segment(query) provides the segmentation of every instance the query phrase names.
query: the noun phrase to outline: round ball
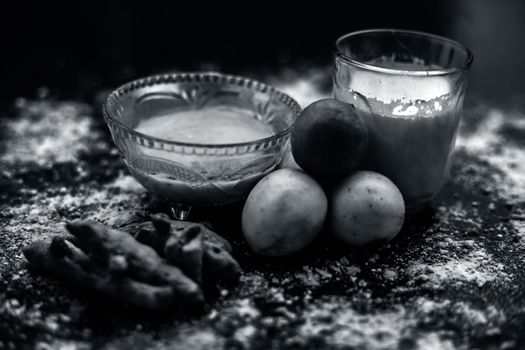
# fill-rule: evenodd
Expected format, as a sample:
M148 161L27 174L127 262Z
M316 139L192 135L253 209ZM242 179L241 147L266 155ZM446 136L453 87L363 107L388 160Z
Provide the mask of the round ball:
M311 242L317 235L323 226L327 211L327 198L319 185L310 177L302 171L289 169L281 169L269 174L258 183L249 194L242 213L242 228L244 236L252 250L258 254L270 256L285 256L299 251Z
M313 103L304 109L295 124L291 133L291 147L294 159L300 167L313 176L318 177L334 176L347 174L356 167L368 143L368 134L366 124L356 111L353 105L333 99L324 99Z
M328 224L331 232L339 239L353 246L362 246L375 241L389 241L397 235L402 227L405 215L405 205L401 193L392 181L380 174L369 171L359 171L346 178L336 185L331 195L330 202L330 211L328 219Z

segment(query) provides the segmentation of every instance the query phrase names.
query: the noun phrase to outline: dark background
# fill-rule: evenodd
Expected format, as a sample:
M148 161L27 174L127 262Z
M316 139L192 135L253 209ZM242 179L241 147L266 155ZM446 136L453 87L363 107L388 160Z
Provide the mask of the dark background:
M244 74L263 79L268 75L278 76L284 69L306 74L311 67L329 68L334 41L338 36L354 30L377 27L388 27L420 30L450 37L470 47L475 57L469 93L498 101L520 98L525 91L525 2L520 0L494 1L460 0L420 1L321 1L316 2L275 0L257 1L213 1L181 0L169 1L144 0L139 2L126 1L12 2L2 4L0 27L2 35L0 90L2 101L7 102L18 96L33 97L40 86L48 87L52 94L61 97L90 96L104 88L112 88L128 80L152 73L179 70L213 69L229 73Z

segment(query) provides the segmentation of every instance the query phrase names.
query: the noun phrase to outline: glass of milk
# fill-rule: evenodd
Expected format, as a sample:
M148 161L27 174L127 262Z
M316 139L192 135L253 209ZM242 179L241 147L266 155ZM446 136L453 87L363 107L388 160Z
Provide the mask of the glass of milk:
M289 133L301 109L293 99L270 86L247 78L214 73L182 73L153 76L131 82L115 90L108 98L104 108L104 115L115 143L119 149L130 171L143 186L170 202L176 219L184 219L192 206L206 207L234 202L246 197L254 185L280 163L289 145Z
M354 105L367 124L369 135L369 143L361 163L360 168L376 171L388 177L399 187L409 211L414 211L426 205L440 190L448 175L461 111L468 80L468 71L473 59L471 52L460 44L446 38L414 31L377 29L355 32L340 37L336 42L334 65L333 93L335 98Z

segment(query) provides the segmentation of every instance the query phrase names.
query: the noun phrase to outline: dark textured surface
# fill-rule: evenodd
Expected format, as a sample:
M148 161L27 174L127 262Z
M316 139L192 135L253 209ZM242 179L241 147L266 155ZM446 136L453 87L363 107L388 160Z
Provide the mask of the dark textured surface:
M102 122L98 102L102 97L86 102L50 99L42 88L37 99L17 99L9 103L0 121L0 349L41 349L250 348L258 349L299 348L417 349L492 348L523 348L525 344L525 262L525 151L522 146L525 139L524 107L496 108L471 101L465 111L452 172L452 179L428 210L406 221L403 231L391 244L372 250L355 252L323 235L302 254L284 259L261 259L250 253L240 235L240 204L211 210L195 210L189 219L210 222L217 231L231 240L244 272L239 288L224 291L207 305L203 313L175 311L162 315L146 314L97 297L29 269L21 253L22 246L43 237L65 233L64 224L67 220L92 218L116 227L141 219L137 211L156 212L169 210L166 206L141 189L128 174ZM321 85L290 77L286 80L267 78L304 104L326 95ZM309 77L324 76L319 71Z

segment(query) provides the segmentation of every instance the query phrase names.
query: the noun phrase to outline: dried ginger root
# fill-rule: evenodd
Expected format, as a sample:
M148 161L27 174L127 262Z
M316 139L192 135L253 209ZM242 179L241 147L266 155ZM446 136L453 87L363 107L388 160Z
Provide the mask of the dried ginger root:
M220 283L233 286L240 278L241 270L237 262L231 255L232 248L228 241L213 231L199 224L181 221L170 220L166 214L156 214L151 217L152 223L146 222L139 227L136 239L153 247L159 254L167 259L170 263L181 267L183 271L195 281L202 285L213 286Z
M79 286L89 288L100 294L137 306L152 310L163 310L175 304L188 304L199 305L204 302L201 286L214 286L219 283L231 285L238 282L241 273L239 265L231 255L232 248L228 241L202 225L187 222L173 221L163 214L152 215L152 222L134 223L123 228L124 231L113 229L99 223L86 221L73 222L66 224L67 228L73 236L64 238L55 236L52 240L42 240L26 246L23 251L28 261L34 266ZM135 238L131 234L135 230Z
M199 286L189 278L177 267L169 264L163 259L150 247L139 242L127 233L119 230L112 229L95 222L73 222L66 225L67 229L77 238L79 247L91 258L107 268L115 263L115 258L125 259L125 271L119 272L136 280L153 285L168 285L172 287L175 299L196 304L202 303L204 299Z
M185 221L171 220L168 215L161 213L159 214L151 215L151 222L147 221L139 224L133 223L122 228L122 230L135 234L135 238L142 242L149 245L159 252L163 250L166 240L174 233L181 232L188 228L196 225L200 226L203 233L203 238L205 242L214 243L231 254L233 251L231 244L224 238L204 225Z
M194 225L182 232L181 237L170 236L165 242L164 253L167 261L172 264L179 266L187 275L200 285L202 285L203 263L204 248L203 245L203 235L199 225Z
M23 248L23 252L28 261L36 267L77 285L87 287L103 295L151 310L164 310L173 304L173 289L168 286L155 286L133 280L127 277L115 276L110 272L101 268L92 262L86 254L69 242L60 237L55 237L51 240L39 240Z

